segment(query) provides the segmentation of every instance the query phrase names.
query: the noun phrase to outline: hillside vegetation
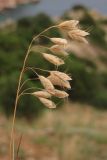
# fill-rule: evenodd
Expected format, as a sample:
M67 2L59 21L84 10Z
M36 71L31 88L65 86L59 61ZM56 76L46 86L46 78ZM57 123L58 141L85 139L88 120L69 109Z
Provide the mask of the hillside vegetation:
M29 123L21 119L17 121L16 125L16 149L20 138L21 134L22 136L21 144L19 152L19 159L24 160L38 160L36 159L43 160L85 160L106 160L107 158L107 112L95 109L90 106L86 105L81 105L77 103L76 104L72 103L68 103L67 105L63 106L60 111L46 111L39 119L34 121L33 123ZM0 128L0 160L8 160L8 142L10 134L10 122L2 116L0 116L0 123L2 124Z

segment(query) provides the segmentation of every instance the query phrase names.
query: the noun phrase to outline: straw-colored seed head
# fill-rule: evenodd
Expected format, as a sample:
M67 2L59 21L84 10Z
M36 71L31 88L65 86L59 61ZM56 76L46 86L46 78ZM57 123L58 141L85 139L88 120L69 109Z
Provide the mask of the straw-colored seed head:
M39 98L39 99L46 107L51 108L56 108L56 107L55 103L48 99L44 98Z
M58 45L65 45L63 46L67 45L67 40L62 38L50 38L50 40L54 43Z
M62 46L58 45L52 45L54 46L50 47L50 51L51 51L55 54L64 56L68 56L68 54L64 49Z
M39 98L39 97L46 98L50 98L51 96L51 94L46 91L35 91L37 92L33 92L32 95L33 95Z
M64 91L59 90L55 89L54 97L55 96L59 98L65 98L69 96L68 93L67 93Z
M68 33L72 36L79 36L83 37L89 35L89 33L85 31L79 29L75 29L71 31Z
M56 71L50 71L50 73L51 75L59 77L61 79L66 81L67 80L72 80L72 78L66 74L62 72Z
M54 93L54 89L55 89L53 85L49 79L44 77L45 76L39 76L39 78L42 84L47 91L51 93Z
M79 22L78 20L68 20L70 21L65 21L59 24L58 27L58 28L66 30L71 30L76 28Z
M75 40L79 42L88 43L88 42L84 37L88 35L89 35L89 33L78 29L79 30L73 30L69 32L68 33L69 38L72 38L70 39Z
M50 75L49 77L48 75L48 79L53 83L51 84L55 85L69 89L71 89L70 83L67 81L63 80L57 76Z
M64 61L60 58L56 56L50 54L44 53L42 53L43 57L51 63L57 66L63 65L64 63Z
M73 37L69 36L72 40L79 42L85 43L88 44L88 42L86 38L79 36L71 36Z

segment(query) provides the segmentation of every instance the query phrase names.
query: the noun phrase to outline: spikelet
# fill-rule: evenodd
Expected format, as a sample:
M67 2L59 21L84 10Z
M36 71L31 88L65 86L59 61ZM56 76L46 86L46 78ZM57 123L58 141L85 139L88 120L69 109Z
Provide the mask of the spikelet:
M65 21L59 24L58 27L58 28L63 29L68 31L76 28L79 22L78 20L68 20L70 21Z
M39 98L39 99L46 107L51 108L56 108L56 107L55 103L48 99L44 98Z
M66 81L67 80L72 80L72 78L66 74L62 72L58 71L50 71L50 74L54 76L56 76L60 78L61 78L61 79Z
M39 98L39 97L46 98L50 98L51 96L51 94L46 91L35 91L37 92L33 92L32 95L33 95Z
M49 79L43 76L40 76L39 74L39 78L41 82L41 83L48 92L53 93L54 93L54 89L55 89L53 85Z
M73 30L69 32L68 33L69 38L73 40L75 40L81 42L87 43L89 42L85 39L87 38L83 38L88 35L89 35L89 33L78 29L77 30Z
M68 53L63 49L65 48L63 48L59 45L54 45L50 47L50 51L54 53L55 54L63 56L68 56Z
M65 98L69 96L68 93L67 93L64 91L59 90L55 89L54 97L55 96L59 98Z
M89 35L89 33L85 31L79 29L75 29L69 32L69 35L70 33L72 37L73 35L76 36L74 35L83 37Z
M64 61L60 58L56 56L50 54L44 53L42 53L43 57L51 63L57 66L63 65L64 63Z
M54 85L55 85L69 89L71 89L70 83L67 81L65 81L56 76L53 76L51 75L47 77L52 83Z
M50 38L50 40L54 43L58 45L65 45L63 46L67 45L67 40L62 38Z

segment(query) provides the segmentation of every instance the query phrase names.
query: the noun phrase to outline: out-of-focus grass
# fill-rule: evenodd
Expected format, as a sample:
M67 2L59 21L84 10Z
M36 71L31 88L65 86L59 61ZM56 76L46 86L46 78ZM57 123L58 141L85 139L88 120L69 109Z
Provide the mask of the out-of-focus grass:
M54 111L50 110L45 112L39 119L32 122L27 122L23 120L17 120L16 127L16 143L17 145L21 134L23 134L23 136L20 149L19 156L21 160L30 160L30 159L34 160L38 159L43 160L95 160L107 160L107 151L106 153L107 147L107 112L102 110L102 111L97 110L89 106L80 104L69 103L60 110L56 110ZM7 132L9 136L10 128L10 122L1 116L0 123L1 127L0 128L0 160L8 159L7 155L8 151L8 143L9 139L5 137L7 137Z

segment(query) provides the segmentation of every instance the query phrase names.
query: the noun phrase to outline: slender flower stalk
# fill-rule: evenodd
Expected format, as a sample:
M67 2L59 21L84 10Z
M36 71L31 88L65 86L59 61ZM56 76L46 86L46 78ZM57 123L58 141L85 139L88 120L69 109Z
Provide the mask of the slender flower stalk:
M51 53L45 52L41 53L44 59L56 66L58 67L59 66L63 64L64 64L64 60L62 58L58 57L60 55L64 57L69 55L68 54L65 49L65 47L68 43L68 39L67 39L56 37L51 38L44 35L47 31L53 28L57 28L62 30L62 29L66 31L66 33L69 37L69 38L84 42L87 40L84 37L88 35L88 33L84 31L78 29L78 25L79 21L75 20L69 20L71 21L67 21L63 22L58 25L52 26L46 29L39 34L33 38L28 48L23 64L22 69L20 73L18 84L17 92L16 95L14 111L12 123L11 135L10 144L10 160L15 160L15 123L16 113L18 105L18 101L21 96L24 95L30 95L35 96L35 98L39 99L42 104L47 107L52 109L56 108L56 105L50 98L53 96L60 98L64 98L68 97L68 92L67 94L64 90L64 88L69 89L71 89L71 86L69 81L73 79L65 73L61 72L57 70L53 71L48 71L40 68L39 70L47 72L49 75L46 77L37 73L38 68L37 68L26 66L26 63L28 59L31 52L31 51L35 51L35 49L38 49L32 44L40 37L45 37L55 44L49 47L43 46L38 46L39 48L43 47L49 51L53 52ZM35 87L31 88L26 88L28 89L23 90L23 86L31 79L28 79L23 82L22 81L24 72L26 71L29 70L31 71L35 74L37 78L33 79L35 80L38 79L40 83L43 88L39 88ZM35 90L34 92L26 92L29 91L32 89L36 89ZM62 89L61 90L57 89L56 86L58 86ZM57 55L52 55L52 53L55 54ZM40 55L40 53L38 50L37 53L38 51Z
M52 26L46 29L42 32L33 38L29 46L24 60L21 72L20 73L18 84L17 92L16 93L16 97L14 110L13 119L11 132L10 143L10 160L15 160L14 147L15 149L14 144L14 137L15 139L14 134L14 130L15 120L18 103L18 101L20 94L19 93L22 79L25 67L26 67L26 63L29 55L30 53L30 51L34 41L35 40L38 38L39 38L39 36L46 32L50 29L54 28L57 26Z

